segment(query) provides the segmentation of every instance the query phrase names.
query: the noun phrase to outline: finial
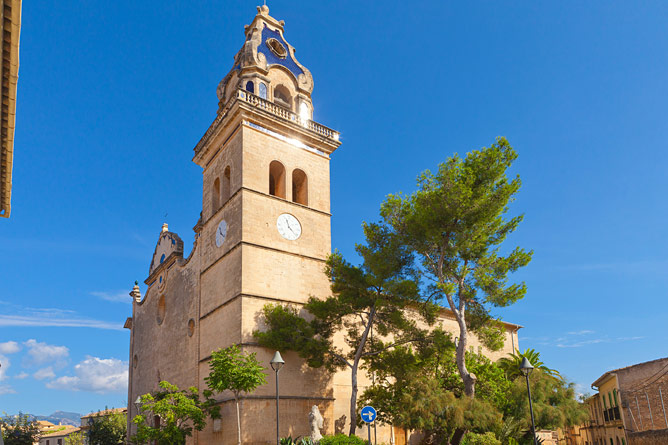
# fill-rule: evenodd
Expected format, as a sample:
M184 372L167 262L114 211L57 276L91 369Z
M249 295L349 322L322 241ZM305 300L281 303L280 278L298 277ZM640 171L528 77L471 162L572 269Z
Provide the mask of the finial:
M168 230L168 225L167 223L163 223L162 227L161 232L167 232Z
M134 286L132 290L129 294L136 302L140 302L141 300L141 293L140 289L138 285L138 281L136 279Z
M260 7L260 6L257 7L258 13L262 14L263 15L268 15L269 13L269 9L267 5L266 4L266 0L265 0L264 4Z

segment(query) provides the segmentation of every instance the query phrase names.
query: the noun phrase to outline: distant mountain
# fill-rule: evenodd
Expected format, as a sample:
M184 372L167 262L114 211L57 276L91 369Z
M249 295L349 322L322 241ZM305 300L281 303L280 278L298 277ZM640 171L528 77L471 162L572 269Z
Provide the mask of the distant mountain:
M48 416L30 415L36 420L41 420L48 421L56 425L60 424L65 425L80 426L81 420L80 422L81 414L77 413L69 412L57 411Z

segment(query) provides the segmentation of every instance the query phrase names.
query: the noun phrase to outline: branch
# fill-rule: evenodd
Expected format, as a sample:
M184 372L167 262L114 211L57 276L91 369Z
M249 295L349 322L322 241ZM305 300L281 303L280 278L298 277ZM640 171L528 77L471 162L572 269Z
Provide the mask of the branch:
M365 322L364 318L362 314L367 314L364 312L358 312L357 315L358 315L360 319L362 324L366 323Z
M365 353L360 356L362 357L366 357L375 355L379 354L384 351L396 346L413 342L426 339L433 337L433 335L428 335L430 336L414 338L398 342L393 343L376 351L370 352Z
M330 351L329 353L334 357L338 359L344 363L346 365L351 368L353 367L351 363L349 363L347 359L341 355Z
M464 260L464 262L461 279L459 276L457 280L458 282L459 288L458 292L459 300L459 311L463 313L465 306L465 301L463 297L462 296L462 290L464 286L467 269L468 260Z
M376 311L375 307L372 307L369 315L367 324L358 345L354 360L356 365L359 361L359 360L363 355L363 349L366 344L367 339L370 331L373 324Z

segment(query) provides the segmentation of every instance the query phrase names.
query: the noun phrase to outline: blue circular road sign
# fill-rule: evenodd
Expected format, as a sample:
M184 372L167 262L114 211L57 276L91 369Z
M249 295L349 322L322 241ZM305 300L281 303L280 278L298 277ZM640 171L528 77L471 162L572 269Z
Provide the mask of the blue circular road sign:
M377 417L377 413L375 409L373 407L369 406L364 406L366 407L363 407L360 414L364 422L369 423L373 422L376 418Z

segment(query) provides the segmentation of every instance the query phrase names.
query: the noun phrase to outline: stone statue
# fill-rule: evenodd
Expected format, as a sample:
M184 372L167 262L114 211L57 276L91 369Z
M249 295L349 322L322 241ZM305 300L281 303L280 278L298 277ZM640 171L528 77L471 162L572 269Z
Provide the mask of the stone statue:
M309 414L309 422L311 431L310 436L314 443L318 443L322 438L320 431L323 427L323 422L324 420L317 406L315 404L311 410Z

